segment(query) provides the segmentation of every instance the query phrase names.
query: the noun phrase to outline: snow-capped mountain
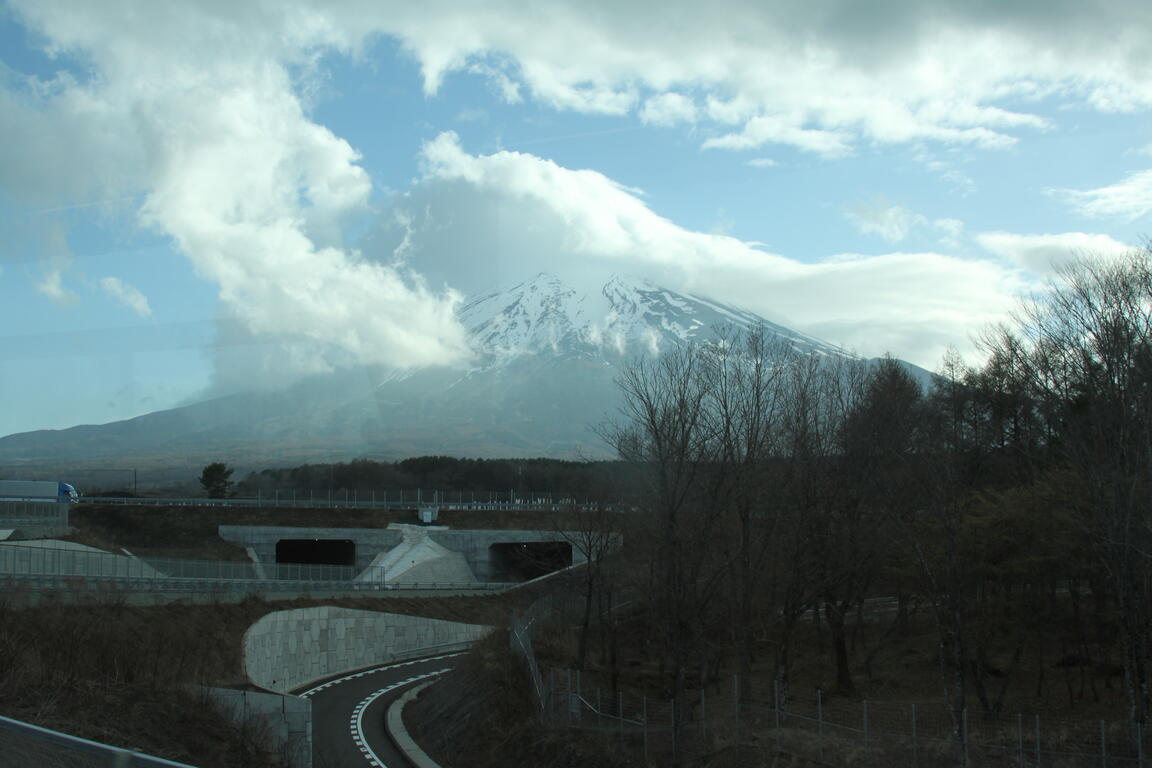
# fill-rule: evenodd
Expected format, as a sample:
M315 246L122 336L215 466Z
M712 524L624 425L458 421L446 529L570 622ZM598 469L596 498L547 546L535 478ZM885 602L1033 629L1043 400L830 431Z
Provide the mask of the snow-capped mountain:
M469 302L460 311L461 321L469 330L483 367L504 364L526 354L548 354L592 358L632 357L638 354L657 354L673 345L707 340L723 325L745 331L759 325L790 342L798 350L806 353L843 354L842 350L769 321L752 313L703 298L674 292L640 279L614 277L595 292L580 292L550 274L542 273L532 279L501 292L492 293Z
M636 279L615 277L594 290L580 291L550 275L541 274L512 288L475 298L460 308L460 320L470 332L474 354L465 366L411 371L347 370L299 382L282 391L236 394L110 424L17 434L0 439L0 461L11 464L106 466L111 459L142 467L181 463L194 468L219 459L244 469L366 457L393 459L425 454L494 457L608 458L612 454L595 427L617 415L620 397L615 378L636 355L656 354L682 343L709 340L722 326L744 331L758 325L806 354L844 355L842 350L734 307L702 297L682 294Z

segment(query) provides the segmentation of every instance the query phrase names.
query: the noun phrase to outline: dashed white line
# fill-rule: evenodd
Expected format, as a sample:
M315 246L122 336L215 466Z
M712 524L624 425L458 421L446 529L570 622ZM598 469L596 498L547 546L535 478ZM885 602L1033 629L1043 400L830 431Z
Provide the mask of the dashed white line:
M351 722L352 738L369 763L376 768L388 768L368 744L363 732L363 714L371 704L383 695L398 688L406 686L418 681L448 673L450 667L415 676L378 690L366 698L357 705Z
M405 661L392 663L368 669L329 681L298 694L301 698L307 698L325 689L345 682L379 672L431 661L439 660L463 655L464 652L455 652L436 656L418 658Z

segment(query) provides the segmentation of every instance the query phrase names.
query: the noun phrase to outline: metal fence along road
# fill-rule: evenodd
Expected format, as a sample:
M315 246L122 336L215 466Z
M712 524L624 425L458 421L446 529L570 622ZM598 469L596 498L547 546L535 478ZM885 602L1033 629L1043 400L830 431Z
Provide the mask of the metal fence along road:
M178 498L102 497L81 497L79 504L104 504L130 506L204 506L282 508L357 508L372 509L395 508L409 509L421 506L436 506L442 509L515 510L565 509L575 507L586 508L597 504L592 500L563 493L502 491L449 491L418 489L385 490L362 492L341 489L324 492L279 492L248 497L234 497L217 499L198 497Z
M503 590L515 585L508 582L409 582L384 580L384 567L366 567L314 564L263 564L245 561L188 560L169 558L136 557L77 546L64 548L43 546L34 541L0 544L0 584L18 588L56 589L68 592L100 591L109 593L147 591L218 593L304 592L373 592L403 590L480 591Z
M0 717L0 765L13 768L31 766L44 768L195 768L186 764L155 757L83 739L5 717Z
M512 614L511 647L525 659L538 706L553 726L575 728L641 753L650 765L707 755L738 742L755 744L766 764L781 752L820 765L998 766L1021 768L1072 768L1076 766L1101 766L1105 768L1152 768L1152 740L1144 727L1117 721L1064 719L1012 713L988 719L964 710L957 718L944 701L903 702L875 701L782 692L774 680L756 679L747 689L750 695L741 705L739 694L742 687L738 678L721 679L672 701L612 688L607 674L583 673L578 670L545 667L537 662L532 643L533 630L550 621L571 622L578 600L547 595L520 615Z

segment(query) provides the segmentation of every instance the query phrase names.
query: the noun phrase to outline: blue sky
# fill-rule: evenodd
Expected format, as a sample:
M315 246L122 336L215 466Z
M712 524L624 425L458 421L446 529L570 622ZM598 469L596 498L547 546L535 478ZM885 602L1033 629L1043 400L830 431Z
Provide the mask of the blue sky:
M436 3L203 1L180 4L11 0L0 5L0 366L0 434L117 420L225 391L282 384L300 376L363 363L404 367L459 364L469 351L454 309L469 296L509 286L545 270L586 286L623 273L736 304L863 354L891 353L933 369L949 345L978 360L974 337L1076 254L1112 255L1143 244L1152 205L1152 13L1145 2L859 2L573 3Z

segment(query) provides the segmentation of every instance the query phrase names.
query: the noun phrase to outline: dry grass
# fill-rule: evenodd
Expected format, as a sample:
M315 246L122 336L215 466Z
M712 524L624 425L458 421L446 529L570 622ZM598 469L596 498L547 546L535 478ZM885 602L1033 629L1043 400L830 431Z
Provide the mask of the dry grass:
M171 606L137 609L116 603L96 606L75 606L51 601L33 608L16 609L0 597L0 710L2 714L83 737L203 766L271 766L277 764L257 744L218 715L196 691L198 686L235 681L239 676L238 636L264 608L253 602L228 606Z
M431 756L444 765L477 768L502 768L509 765L527 765L536 768L583 768L590 766L619 768L640 764L602 740L589 738L586 732L542 727L520 658L510 651L508 633L499 630L476 646L448 676L425 691L405 712L405 720L414 737Z
M136 607L114 601L93 605L76 605L53 599L25 608L9 595L0 595L0 714L91 739L202 766L272 766L276 764L251 734L239 730L216 715L214 709L193 691L201 685L241 687L247 684L241 656L243 634L253 623L268 612L324 605L392 612L484 624L502 625L511 609L532 595L508 599L500 596L449 598L369 598L265 602L256 598L233 604Z

